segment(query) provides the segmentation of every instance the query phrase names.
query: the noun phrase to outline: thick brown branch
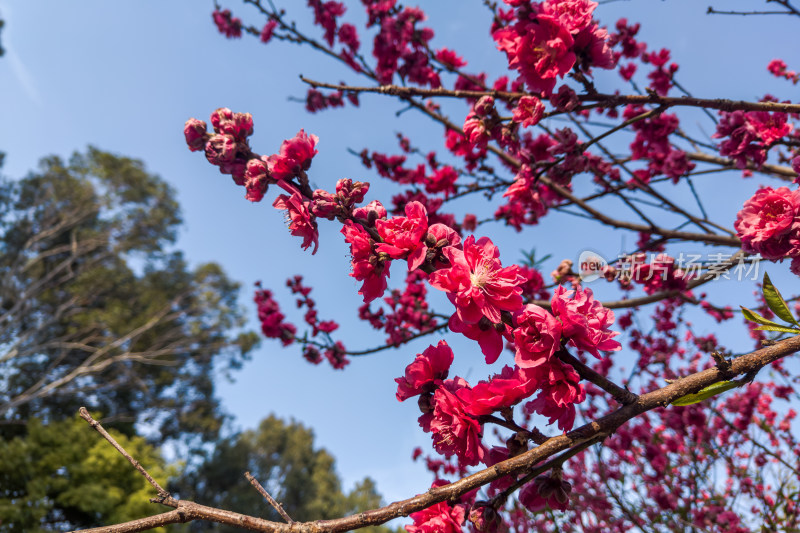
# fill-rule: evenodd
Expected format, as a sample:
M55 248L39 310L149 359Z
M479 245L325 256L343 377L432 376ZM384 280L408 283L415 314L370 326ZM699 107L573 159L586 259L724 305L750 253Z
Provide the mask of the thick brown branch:
M680 397L694 393L714 383L724 380L729 380L741 375L750 375L767 365L800 350L800 336L795 336L765 348L743 355L731 361L730 367L724 370L714 367L677 380L659 389L642 395L634 402L566 434L550 438L540 446L448 485L432 488L422 494L356 515L336 519L302 523L282 524L188 502L164 498L163 503L177 507L187 520L206 520L268 533L339 533L372 525L382 524L390 520L408 515L443 501L456 501L464 494L504 476L528 473L541 462L564 450L568 450L610 434L630 419L658 407L665 407ZM127 529L113 529L124 525L92 529L92 533L111 533L144 531L153 527L145 524L143 520L124 524ZM137 528L132 525L141 522L142 526Z
M82 533L133 533L153 529L171 524L184 523L193 520L186 513L178 509L132 521L115 525L81 530Z
M577 96L581 102L595 102L604 107L616 107L631 104L650 104L671 107L694 107L724 111L744 110L749 111L765 111L789 113L800 113L800 104L790 104L774 102L757 102L723 99L712 99L689 97L668 97L655 94L639 95L615 95L595 93ZM299 79L315 88L323 88L353 92L363 92L384 94L403 97L433 97L478 98L486 95L505 100L513 100L530 94L523 92L514 92L490 90L451 90L442 88L430 89L391 85L369 86L353 86L342 84L332 84L309 79L301 75Z
M792 181L797 177L797 173L789 166L769 164L764 164L759 167L748 161L746 169L766 174L777 177L786 181ZM711 163L734 169L736 168L734 161L723 157L711 155L700 152L687 152L686 154L689 159L702 162Z

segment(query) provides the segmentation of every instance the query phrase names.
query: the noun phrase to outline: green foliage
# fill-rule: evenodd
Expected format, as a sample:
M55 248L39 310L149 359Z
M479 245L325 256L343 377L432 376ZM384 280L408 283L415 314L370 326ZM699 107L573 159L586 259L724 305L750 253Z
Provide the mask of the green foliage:
M781 333L800 334L800 323L795 319L790 310L787 303L778 290L772 283L767 273L765 272L762 284L762 292L766 303L770 310L777 316L786 322L795 325L789 327L779 324L764 317L745 307L741 307L744 316L746 320L761 324L754 329L758 330L769 331Z
M747 320L761 325L754 329L781 333L800 334L800 325L792 314L787 303L778 290L772 283L766 271L762 283L762 292L766 303L770 310L781 319L788 323L796 326L787 327L770 320L747 308L741 307L743 315ZM721 381L708 386L695 393L683 396L672 402L672 405L683 406L697 403L742 385L742 381Z
M67 164L56 156L43 159L38 171L17 182L0 184L0 422L0 437L24 435L24 422L34 416L50 421L71 417L81 405L99 413L116 428L132 436L136 422L146 422L160 440L192 437L198 444L215 439L223 419L214 396L213 371L238 366L257 341L254 333L237 333L245 322L237 302L238 288L215 263L190 268L179 252L170 250L181 220L174 192L162 179L146 172L142 162L89 148L85 154L75 154Z
M335 471L333 458L325 449L314 449L314 433L297 422L286 423L272 415L261 422L257 430L246 431L218 443L213 454L198 468L181 479L174 488L179 491L181 497L200 503L276 521L283 521L278 514L257 492L243 476L248 470L282 506L294 521L303 521L335 518L360 512L381 506L381 499L372 480L366 477L348 495L342 492L341 483ZM192 531L230 532L239 530L214 524L197 522L186 527ZM387 533L392 531L384 526L358 530L370 533Z
M84 421L76 416L71 419L44 425L37 419L29 420L26 435L0 441L0 531L29 533L106 525L140 518L157 513L159 509L148 501L154 494L154 490L140 474L111 446ZM129 438L112 431L113 435L123 447L142 463L160 484L165 484L174 471L166 465L155 448L139 437Z
M672 405L679 406L685 406L695 404L734 388L740 387L742 383L729 381L721 381L705 387L696 393L683 396L672 402Z

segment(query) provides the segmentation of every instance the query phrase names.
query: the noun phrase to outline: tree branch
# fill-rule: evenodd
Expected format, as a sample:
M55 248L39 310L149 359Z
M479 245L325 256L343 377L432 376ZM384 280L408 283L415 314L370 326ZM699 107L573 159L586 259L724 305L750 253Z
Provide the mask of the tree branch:
M178 501L166 496L155 501L177 508L178 514L167 513L118 525L86 530L92 533L130 533L152 529L154 518L173 521L164 523L176 523L180 521L203 520L230 525L266 533L339 533L372 525L378 525L421 510L443 501L456 501L463 495L504 476L528 473L542 461L560 452L574 448L611 434L628 420L658 407L665 407L682 396L695 393L712 384L724 380L730 380L741 375L752 375L765 366L800 350L800 336L795 336L733 359L729 368L724 370L714 367L679 379L661 388L639 396L635 401L566 434L552 437L540 445L526 452L447 485L431 488L425 493L372 510L342 518L301 523L282 524L185 501ZM135 467L138 463L121 451Z

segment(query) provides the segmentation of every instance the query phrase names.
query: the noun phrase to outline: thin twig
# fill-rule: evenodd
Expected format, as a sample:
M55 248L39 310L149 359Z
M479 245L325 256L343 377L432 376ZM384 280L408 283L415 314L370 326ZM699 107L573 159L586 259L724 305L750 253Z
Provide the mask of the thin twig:
M582 378L592 383L612 395L615 400L622 405L628 405L633 403L638 399L637 395L622 387L614 383L579 360L564 349L561 349L556 354L560 360L572 366Z
M295 522L282 507L280 503L277 502L249 472L245 472L245 476L251 484L267 501L281 516L288 524L292 524Z
M150 485L155 488L160 498L165 499L171 499L169 492L164 489L147 471L144 467L125 450L103 427L99 422L94 419L85 407L80 407L79 412L80 416L85 420L96 430L122 455L130 462L133 467L143 475Z

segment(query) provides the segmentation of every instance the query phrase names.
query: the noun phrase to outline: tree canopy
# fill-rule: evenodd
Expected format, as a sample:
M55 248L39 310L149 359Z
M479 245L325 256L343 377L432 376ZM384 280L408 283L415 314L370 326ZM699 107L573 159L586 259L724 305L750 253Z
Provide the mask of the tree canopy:
M286 422L270 414L255 430L248 430L218 442L213 453L199 468L183 477L174 487L180 494L195 501L276 521L282 520L278 512L269 505L242 474L249 472L284 509L293 520L300 521L335 518L344 514L352 514L381 506L381 498L371 478L365 478L348 493L342 491L341 482L335 470L335 459L323 448L315 448L313 431L296 421ZM192 531L237 532L237 528L211 523L195 522L190 525ZM384 526L364 530L373 533L385 533L390 530Z
M65 162L56 156L42 159L39 170L18 181L5 181L0 189L0 385L0 434L10 436L25 433L24 425L34 416L49 422L72 416L81 405L101 414L102 418L130 436L136 423L147 423L157 441L195 436L202 441L216 438L222 419L214 393L213 374L241 363L255 343L254 334L242 331L244 320L237 302L238 284L230 280L218 265L211 263L190 267L179 251L171 249L181 220L173 189L160 178L145 171L142 162L91 148Z
M19 532L32 533L95 525L111 521L126 521L148 514L153 509L148 500L151 494L150 486L140 474L131 468L119 453L87 428L86 423L76 417L46 424L35 418L28 421L26 435L0 440L0 530L6 532ZM112 430L114 436L122 446L138 457L157 481L163 484L174 471L166 467L158 451L141 437L129 438Z

